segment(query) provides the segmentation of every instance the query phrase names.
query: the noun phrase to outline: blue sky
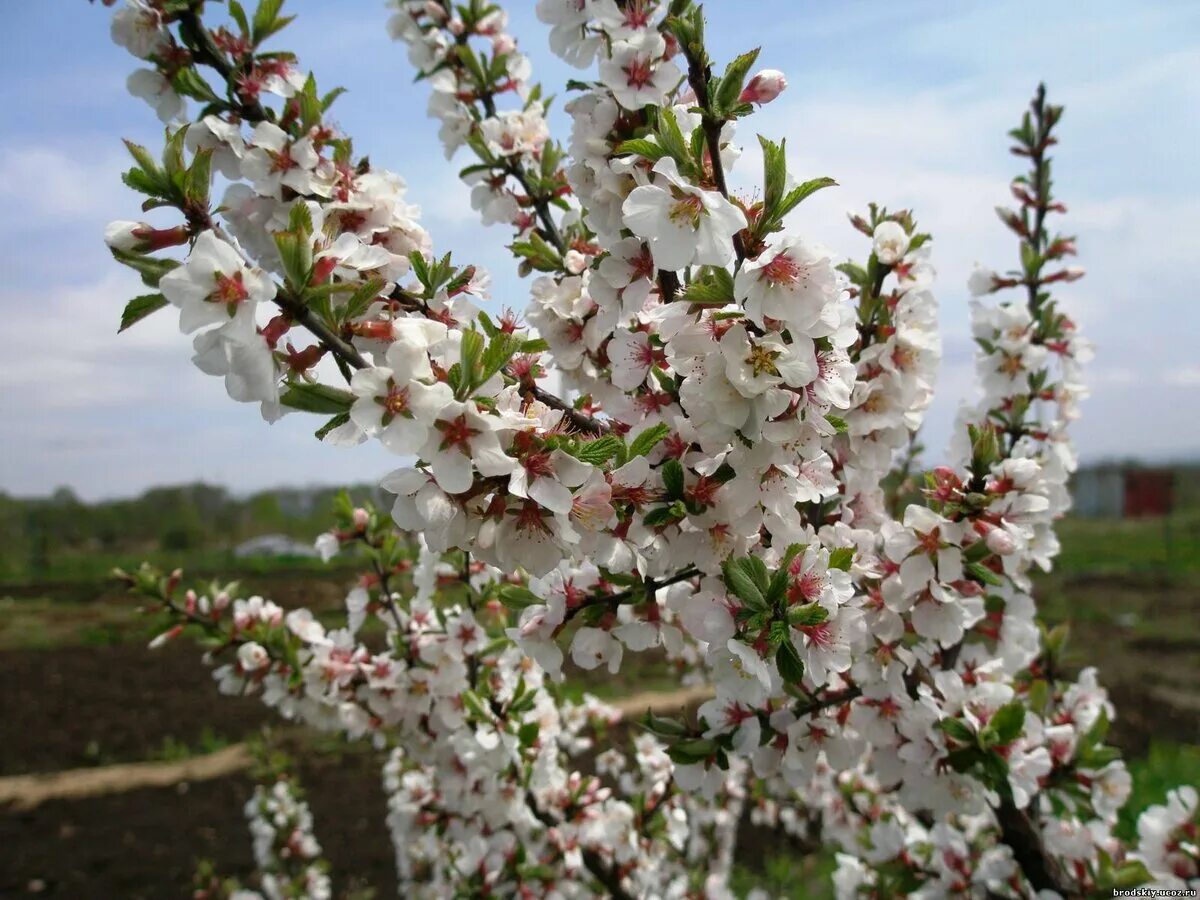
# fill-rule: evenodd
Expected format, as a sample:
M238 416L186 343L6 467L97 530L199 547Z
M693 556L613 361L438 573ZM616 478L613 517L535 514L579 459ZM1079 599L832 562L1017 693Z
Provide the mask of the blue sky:
M1063 230L1076 234L1088 277L1061 294L1099 350L1089 378L1093 394L1075 431L1084 458L1190 458L1200 453L1200 316L1194 283L1200 216L1200 6L1192 2L995 3L715 1L708 3L710 50L719 65L747 47L762 46L760 64L785 70L791 88L739 132L746 153L733 183L751 191L758 164L754 131L788 139L790 170L799 178L830 174L842 185L807 202L794 216L793 227L839 252L862 255L863 243L845 223L845 213L871 200L912 209L932 234L946 351L937 398L924 435L933 460L945 445L955 407L972 386L964 281L974 260L1006 269L1016 252L991 210L1004 201L1015 164L1004 138L1040 78L1067 108L1057 155L1058 192L1071 209ZM220 384L190 367L190 343L165 314L117 337L120 308L141 286L111 262L100 239L107 220L137 217L137 203L118 181L125 162L121 136L156 147L162 136L152 112L123 89L134 61L108 40L108 11L77 0L12 4L0 42L0 307L6 339L0 365L0 489L27 496L65 483L88 498L126 494L150 485L201 478L238 489L376 479L396 462L377 446L335 451L310 438L315 422L299 414L267 427L253 407L229 403ZM402 173L437 247L492 271L497 302L522 308L528 288L512 273L504 232L478 226L455 172L467 162L446 163L401 48L387 40L383 5L375 0L289 0L298 20L279 40L317 74L321 87L346 86L334 116L372 160ZM529 0L520 0L512 27L550 91L574 73L549 55Z

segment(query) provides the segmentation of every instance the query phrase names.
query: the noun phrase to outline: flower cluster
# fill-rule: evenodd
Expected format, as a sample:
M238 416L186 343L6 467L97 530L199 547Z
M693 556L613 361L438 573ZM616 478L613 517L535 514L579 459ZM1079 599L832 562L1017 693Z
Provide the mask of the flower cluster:
M541 91L496 5L397 0L390 24L431 93L448 158L465 146L477 160L462 171L484 223L508 226L519 272L536 273L525 315L485 309L487 276L435 254L398 177L373 165L324 117L338 92L322 94L290 55L260 49L286 22L273 2L211 30L191 1L131 2L114 17L114 38L152 66L130 84L173 121L161 163L136 145L126 183L178 217L166 227L118 221L106 235L115 256L157 291L127 306L123 327L170 304L196 339L196 364L272 419L289 409L327 415L318 437L343 446L374 439L403 460L381 483L395 498L390 517L342 503L337 528L317 540L324 557L357 546L372 569L346 598L346 627L328 629L311 614L213 588L188 591L148 570L127 578L164 610L164 642L186 626L213 639L222 691L258 694L285 717L392 747L384 781L402 885L411 896L726 896L737 823L747 803L758 821L800 834L819 822L825 841L844 850L836 882L841 896L1069 896L1156 879L1194 878L1194 794L1147 817L1140 850L1124 849L1111 832L1130 780L1103 736L1114 712L1090 670L1073 683L1061 673L1062 634L1039 631L1028 572L1050 564L1075 456L1067 438L1088 348L1049 292L1080 273L1057 266L1075 244L1046 230L1054 200L1046 155L1062 112L1039 93L1014 140L1033 168L1013 184L1020 208L1000 215L1021 240L1021 271L973 275L975 293L1022 287L1025 298L972 307L983 398L965 408L952 461L911 482L916 437L939 357L930 240L907 211L851 217L872 244L865 264L840 259L786 225L788 213L832 179L794 180L784 145L760 136L761 186L751 197L729 191L728 173L741 160L737 126L787 85L750 52L714 73L701 10L689 1L539 0L554 52L596 77L573 83L567 151L550 137ZM557 683L572 669L619 671L629 655L661 655L685 681L710 688L694 718L647 716L632 747L603 749L588 772L573 759L614 716L599 703L570 704ZM231 182L219 206L209 202L214 171ZM183 262L157 254L187 244ZM544 387L551 372L571 400Z

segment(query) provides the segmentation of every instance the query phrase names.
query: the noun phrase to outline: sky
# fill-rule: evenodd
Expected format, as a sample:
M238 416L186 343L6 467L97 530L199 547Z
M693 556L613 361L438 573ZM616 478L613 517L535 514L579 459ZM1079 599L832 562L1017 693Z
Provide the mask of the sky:
M841 254L864 256L866 241L847 225L846 213L874 202L913 209L923 230L931 231L945 349L937 396L922 435L931 463L941 456L957 406L973 389L965 278L976 260L1001 270L1015 265L1016 245L991 210L1008 199L1008 182L1020 167L1005 139L1039 80L1047 81L1051 101L1067 105L1056 156L1057 193L1070 209L1061 229L1075 235L1088 277L1059 291L1063 304L1098 347L1087 377L1093 393L1074 432L1084 459L1189 459L1200 455L1200 306L1190 267L1200 263L1200 5L1193 2L906 2L786 0L709 0L709 51L719 67L744 49L761 46L760 66L785 70L790 89L738 128L744 154L731 182L749 194L760 169L755 132L788 140L789 171L799 180L828 174L841 185L805 201L789 227ZM138 201L118 180L128 162L120 137L160 148L163 134L151 110L124 90L135 61L108 39L108 9L74 0L11 4L0 41L0 346L0 490L23 496L44 494L63 484L87 499L127 495L153 485L201 479L243 492L273 486L375 481L398 463L376 444L336 450L311 437L319 421L299 413L267 426L254 406L229 402L220 380L204 376L190 364L191 345L167 312L116 335L123 302L145 291L135 277L112 262L101 239L108 220L139 218ZM323 88L348 88L331 113L363 153L404 177L437 249L492 272L495 302L521 309L528 294L505 249L507 231L479 225L456 173L468 160L446 161L402 48L385 35L386 12L379 0L289 0L287 10L299 16L274 44L295 51ZM550 94L578 74L550 55L530 0L513 6L512 28ZM568 124L560 109L551 122L565 140Z

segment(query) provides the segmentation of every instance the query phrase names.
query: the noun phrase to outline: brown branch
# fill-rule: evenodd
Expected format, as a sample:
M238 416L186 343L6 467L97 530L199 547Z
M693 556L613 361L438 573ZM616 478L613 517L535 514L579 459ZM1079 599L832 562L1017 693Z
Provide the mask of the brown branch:
M621 877L613 867L607 864L596 851L589 849L582 849L582 856L585 866L608 892L610 896L619 900L634 900L633 895L624 889L621 883ZM525 799L527 805L535 817L549 828L562 824L546 812L540 809L532 791L527 791Z
M722 196L729 200L729 194L720 154L720 135L726 120L713 115L709 91L709 83L711 76L711 69L706 60L699 59L691 45L684 43L682 47L688 66L687 80L696 96L698 106L702 109L701 127L704 133L709 154L714 185ZM738 262L744 261L746 257L746 249L740 233L735 233L732 239Z
M600 605L617 605L638 595L652 596L660 588L665 587L691 579L700 574L699 570L694 567L689 567L663 580L646 579L642 587L634 588L614 594L601 595L586 599L578 605L567 610L564 619L564 623L570 620L588 607Z
M1037 891L1052 890L1067 898L1083 898L1080 888L1069 877L1059 861L1047 854L1038 831L1028 815L1017 808L1011 799L1004 799L995 813L1001 830L1001 840L1012 850L1014 858L1028 881Z

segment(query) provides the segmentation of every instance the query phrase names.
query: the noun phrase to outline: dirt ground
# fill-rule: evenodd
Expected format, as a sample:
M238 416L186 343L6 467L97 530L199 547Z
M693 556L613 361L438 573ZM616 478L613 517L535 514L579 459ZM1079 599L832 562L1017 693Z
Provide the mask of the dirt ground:
M193 647L179 646L151 652L140 643L0 652L0 776L163 758L165 742L200 750L206 744L234 742L256 732L269 715L256 700L220 697ZM224 875L247 875L252 867L248 834L241 808L253 788L248 774L242 773L217 780L68 801L50 801L28 812L0 811L0 897L50 896L89 899L186 897L196 859L211 858ZM1200 641L1195 632L1196 588L1190 585L1079 581L1046 585L1046 611L1051 618L1072 618L1073 664L1097 663L1119 711L1111 738L1129 755L1142 755L1152 739L1200 744ZM339 890L351 874L378 888L380 898L396 895L392 853L386 834L378 762L368 750L305 757L300 771Z

